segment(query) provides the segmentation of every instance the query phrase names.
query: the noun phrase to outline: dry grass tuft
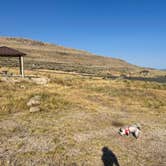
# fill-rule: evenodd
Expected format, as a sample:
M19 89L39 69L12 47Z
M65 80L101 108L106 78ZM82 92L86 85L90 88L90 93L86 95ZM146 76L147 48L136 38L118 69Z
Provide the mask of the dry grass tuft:
M4 77L0 77L0 157L0 165L23 165L27 166L32 165L60 165L77 165L98 166L103 165L102 156L104 155L102 151L103 147L107 146L116 156L120 164L126 166L139 166L143 165L154 166L163 166L166 162L165 158L166 150L165 134L166 94L166 85L163 83L139 81L138 80L110 79L103 79L99 77L85 76L77 74L45 70L46 71L25 71L31 75L35 75L41 77L46 77L50 79L49 83L45 85L37 85L28 78L12 78L4 79ZM141 137L137 140L131 137L120 137L117 132L120 126L133 124L134 123L140 123L142 127L142 132ZM41 102L40 106L42 111L34 113L30 113L27 104L30 98L37 95L41 96ZM14 72L16 69L10 69Z

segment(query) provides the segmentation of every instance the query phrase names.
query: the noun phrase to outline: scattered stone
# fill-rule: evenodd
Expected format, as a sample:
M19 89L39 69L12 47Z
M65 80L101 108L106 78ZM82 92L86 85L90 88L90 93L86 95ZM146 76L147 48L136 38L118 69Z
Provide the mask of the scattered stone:
M29 110L30 114L31 113L42 111L41 110L39 106L41 103L41 96L37 95L33 97L32 97L27 104L28 107L30 107Z
M42 77L38 78L31 78L31 80L37 84L41 85L45 85L49 83L50 81L50 79L46 77Z
M41 96L37 95L33 97L32 97L27 104L28 107L36 106L40 105L41 101Z
M25 89L25 86L24 85L20 85L21 90L22 89Z
M21 81L21 79L20 78L8 77L1 77L1 82L14 83L20 83Z
M30 107L29 112L32 113L41 111L40 107L36 106L32 107Z

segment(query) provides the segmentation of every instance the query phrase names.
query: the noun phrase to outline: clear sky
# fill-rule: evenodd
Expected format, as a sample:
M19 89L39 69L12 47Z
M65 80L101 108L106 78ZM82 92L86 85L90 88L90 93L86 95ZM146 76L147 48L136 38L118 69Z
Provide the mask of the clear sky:
M1 0L0 5L0 36L9 36L22 37L40 40L74 48L86 50L97 54L119 58L123 59L131 63L142 66L157 68L166 68L166 0Z

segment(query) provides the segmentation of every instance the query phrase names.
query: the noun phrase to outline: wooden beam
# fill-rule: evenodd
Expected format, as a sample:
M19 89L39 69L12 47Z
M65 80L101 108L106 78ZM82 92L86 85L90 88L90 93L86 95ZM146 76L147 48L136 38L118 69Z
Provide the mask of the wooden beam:
M19 56L20 66L20 74L23 78L24 76L24 61L23 56Z

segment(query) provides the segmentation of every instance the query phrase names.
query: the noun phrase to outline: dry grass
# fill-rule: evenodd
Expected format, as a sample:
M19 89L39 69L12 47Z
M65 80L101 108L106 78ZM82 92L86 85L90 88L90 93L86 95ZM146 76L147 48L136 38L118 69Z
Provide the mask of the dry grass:
M10 47L15 48L26 53L27 55L25 58L25 67L28 69L49 69L54 70L73 71L81 73L95 74L100 75L104 75L113 71L124 72L130 71L133 70L135 71L139 68L137 67L119 59L111 58L100 56L95 55L91 53L85 51L73 49L71 48L66 48L61 46L45 43L37 41L30 40L18 38L10 38L0 37L0 46L4 45ZM5 65L10 64L10 66L18 66L17 59L13 58L0 58L0 65Z
M69 74L65 73L46 71L27 71L28 74L39 75L42 77L47 77L52 80L46 85L38 85L26 79L16 78L11 78L5 81L2 77L0 83L0 165L58 165L99 166L104 164L101 159L102 155L102 149L105 145L114 152L121 166L140 166L144 165L151 166L164 166L166 163L166 145L165 138L166 134L165 130L166 126L165 120L166 106L166 84L162 83L118 79L112 80L105 80L101 78ZM131 137L120 137L117 133L119 127L133 123L140 123L142 127L142 136L137 140ZM30 113L26 104L31 97L36 95L41 95L41 104L42 112Z

